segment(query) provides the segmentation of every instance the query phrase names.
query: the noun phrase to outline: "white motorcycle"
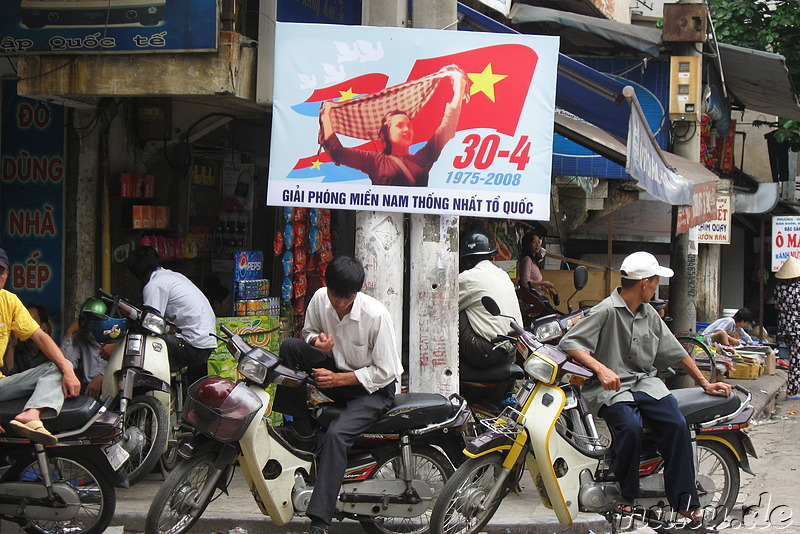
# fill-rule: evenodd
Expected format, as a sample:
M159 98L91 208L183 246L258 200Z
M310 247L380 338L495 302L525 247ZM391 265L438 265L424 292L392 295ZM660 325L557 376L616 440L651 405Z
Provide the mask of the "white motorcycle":
M245 378L237 383L221 377L207 377L190 386L183 416L197 431L194 439L184 443L178 452L187 458L171 472L153 500L146 518L145 532L179 534L190 530L216 494L227 491L237 461L261 513L269 516L274 526L282 526L306 511L314 487L317 455L293 446L280 430L270 425L264 417L271 412L272 397L265 387L270 384L294 387L309 385L319 402L311 412L322 429L332 421L340 408L311 386L312 380L306 373L286 367L277 355L264 349L251 347L239 336L222 327L231 354L238 359L238 373ZM397 395L393 406L360 437L348 453L348 465L336 505L335 518L356 519L369 534L427 533L431 507L438 492L463 458L464 439L462 432L471 416L467 403L456 394L448 398L437 394L414 393Z
M141 480L154 469L168 445L170 403L172 402L171 375L167 344L159 336L166 334L173 325L152 309L141 310L119 297L110 294L100 289L101 298L108 303L111 315L124 317L127 322L127 334L122 341L118 342L108 360L102 386L102 397L115 397L114 409L123 415L124 434L121 443L130 456L126 466L131 486Z
M496 418L482 421L487 430L468 444L465 453L469 458L459 467L438 496L431 518L431 534L477 534L487 524L508 492L514 490L525 469L529 471L543 504L553 510L560 524L571 525L579 512L594 512L606 516L614 532L625 523L612 504L620 488L611 471L613 448L599 434L582 398L580 386L594 375L590 370L576 363L558 347L542 343L511 319L511 325L518 335L517 349L525 360L524 367L527 377L519 389L513 403ZM672 391L691 431L698 494L707 524L715 526L722 522L735 505L740 485L740 469L752 475L747 456L757 456L748 436L741 430L747 427L754 410L749 404L750 394L743 387L735 388L747 396L743 402L735 393L726 398L708 395L700 388L689 388ZM673 532L683 519L673 514L667 503L664 480L664 462L648 430L644 438L639 466L641 495L636 504L637 515L627 517L641 520L660 532ZM484 306L495 315L501 314L497 305L490 297L483 297Z

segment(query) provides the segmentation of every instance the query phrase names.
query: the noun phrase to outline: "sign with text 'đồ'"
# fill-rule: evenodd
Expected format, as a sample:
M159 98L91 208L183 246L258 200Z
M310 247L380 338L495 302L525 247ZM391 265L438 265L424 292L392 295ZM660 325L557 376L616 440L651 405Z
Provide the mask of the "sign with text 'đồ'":
M273 124L267 204L272 205L549 220L551 162L558 37L511 35L400 28L385 28L277 23Z

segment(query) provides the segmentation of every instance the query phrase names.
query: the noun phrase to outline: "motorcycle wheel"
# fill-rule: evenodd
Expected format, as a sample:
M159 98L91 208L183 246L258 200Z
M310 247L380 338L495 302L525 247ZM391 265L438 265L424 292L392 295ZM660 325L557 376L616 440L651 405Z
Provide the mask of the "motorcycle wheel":
M132 399L128 405L123 420L124 437L121 443L131 456L125 465L128 475L130 485L136 484L153 471L166 445L168 430L168 422L166 412L161 402L153 396L141 395Z
M154 497L146 517L145 528L145 534L179 534L189 531L202 515L211 500L213 491L204 502L194 502L205 485L213 475L215 462L217 455L211 451L183 461L170 473Z
M431 511L441 490L454 471L451 463L443 453L431 446L412 446L412 474L413 478L427 483L433 492L432 502L425 514L414 518L382 517L376 517L374 521L362 521L361 525L368 534L425 534L429 531ZM383 479L395 480L402 477L403 468L401 451L397 451L381 459L369 478L378 480Z
M504 454L498 452L467 460L458 468L439 494L431 515L431 530L439 534L475 534L481 531L494 515L516 478L513 474L506 479L505 486L494 500L488 503L484 502L487 495L495 485L501 472Z
M706 509L713 510L714 516L708 523L712 526L716 526L724 521L735 505L740 490L740 475L738 463L731 451L727 447L720 443L708 440L697 440L698 474L710 478L714 483L715 489L710 503ZM698 491L702 497L706 491L698 485Z
M51 481L55 483L70 484L78 494L80 501L80 507L75 517L62 521L52 521L32 520L23 528L25 532L40 534L62 534L68 532L79 532L83 534L98 534L104 532L112 520L116 503L116 495L113 483L103 470L92 460L80 452L50 448L47 453ZM29 481L42 479L39 464L34 460L20 470L14 479Z

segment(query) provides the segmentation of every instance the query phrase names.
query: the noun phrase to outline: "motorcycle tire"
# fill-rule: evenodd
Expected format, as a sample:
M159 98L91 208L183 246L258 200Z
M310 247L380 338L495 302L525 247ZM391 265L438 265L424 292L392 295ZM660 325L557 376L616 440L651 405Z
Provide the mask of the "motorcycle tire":
M74 532L82 534L101 534L106 530L112 520L116 504L116 494L109 470L101 468L86 454L76 450L49 448L47 454L51 480L53 484L70 484L80 498L80 508L75 516L63 521L53 521L31 520L23 527L24 531L33 534L60 534L64 532ZM13 474L13 479L29 481L39 479L41 475L38 462L34 459L22 466Z
M503 499L515 483L516 477L512 474L506 480L502 489L495 499L489 503L483 502L490 490L494 487L501 472L504 454L496 452L467 460L461 465L445 485L434 504L430 522L431 531L440 534L476 534L482 531L499 507Z
M127 407L123 419L124 438L121 444L131 456L125 464L130 486L136 484L153 471L165 449L168 436L168 421L165 409L161 402L153 396L142 395L132 398Z
M196 498L215 472L214 465L218 455L213 452L207 452L180 462L177 466L168 476L154 497L146 517L145 528L145 534L180 534L188 531L199 519L212 499L214 491L202 502L191 502Z
M414 518L382 517L376 517L374 521L361 521L362 528L369 534L427 534L430 529L430 515L440 491L448 480L453 474L454 470L451 463L443 453L431 446L424 445L420 446L412 446L412 474L413 478L427 483L433 491L433 496L431 504L425 514ZM402 477L402 455L399 449L380 459L369 479L388 479L395 480Z
M715 489L711 502L705 509L714 511L714 516L707 522L712 526L716 526L723 522L732 511L736 503L740 489L741 477L737 460L729 448L721 443L713 441L701 439L697 441L698 475L703 475L710 478L714 481ZM702 497L705 490L699 484L698 491Z

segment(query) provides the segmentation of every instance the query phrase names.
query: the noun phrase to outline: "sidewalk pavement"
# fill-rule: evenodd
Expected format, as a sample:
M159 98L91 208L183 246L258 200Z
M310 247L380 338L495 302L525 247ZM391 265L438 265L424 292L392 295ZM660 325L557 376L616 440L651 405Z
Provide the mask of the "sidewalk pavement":
M489 534L527 534L542 533L599 534L609 532L610 526L603 517L597 514L580 514L575 523L568 527L559 524L553 513L542 504L530 477L523 476L521 493L508 495L493 518L484 530ZM237 469L229 494L221 496L209 505L191 532L207 534L218 532L226 533L236 527L246 530L248 534L268 533L273 534L302 534L309 523L305 518L297 518L284 527L274 526L266 516L261 515L241 475L241 471ZM124 528L124 532L143 532L145 519L149 506L163 479L160 474L153 474L130 489L117 489L117 508L111 525ZM752 404L756 410L756 417L768 416L774 408L776 396L782 394L786 381L786 372L779 371L774 375L764 375L755 380L725 380L730 383L741 385L753 393ZM359 532L361 528L350 520L342 522L335 522L330 529L331 534ZM17 532L13 530L1 530L5 533Z

